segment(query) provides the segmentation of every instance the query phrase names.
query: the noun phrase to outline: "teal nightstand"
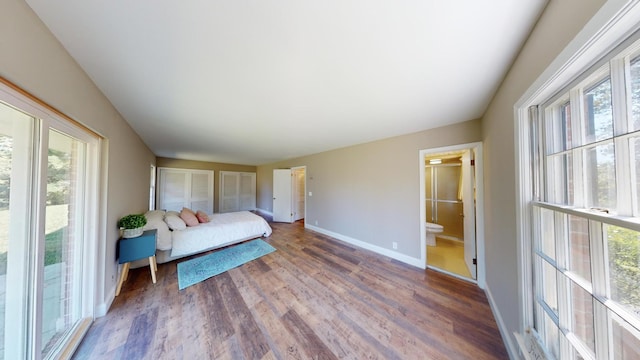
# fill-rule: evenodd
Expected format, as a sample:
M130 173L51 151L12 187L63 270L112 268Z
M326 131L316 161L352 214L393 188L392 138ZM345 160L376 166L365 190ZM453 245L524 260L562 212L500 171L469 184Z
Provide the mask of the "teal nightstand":
M151 272L152 280L155 285L156 281L156 277L157 265L155 257L156 247L156 240L157 230L151 230L145 231L141 236L133 238L121 238L118 243L119 261L120 264L124 264L122 270L116 291L115 296L118 296L121 290L122 285L127 278L130 266L130 262L141 259L148 258Z

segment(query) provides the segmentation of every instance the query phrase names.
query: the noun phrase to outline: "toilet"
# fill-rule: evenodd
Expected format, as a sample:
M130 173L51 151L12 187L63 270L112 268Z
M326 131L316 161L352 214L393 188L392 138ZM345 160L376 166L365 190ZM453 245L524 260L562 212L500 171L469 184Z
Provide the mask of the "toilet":
M426 242L428 246L435 246L436 244L435 234L444 232L443 231L443 226L438 224L427 222L425 222L426 234Z

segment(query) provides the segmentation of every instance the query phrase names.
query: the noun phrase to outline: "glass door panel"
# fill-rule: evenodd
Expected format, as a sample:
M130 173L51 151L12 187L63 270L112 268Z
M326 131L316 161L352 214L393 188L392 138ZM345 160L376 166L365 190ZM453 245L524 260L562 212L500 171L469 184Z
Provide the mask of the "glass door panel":
M47 178L44 263L44 283L42 307L42 353L43 357L52 352L81 318L80 308L81 304L81 269L83 234L82 214L84 210L84 169L86 144L56 130L49 130L49 139Z
M27 289L25 281L27 277L26 256L30 226L24 219L28 218L29 210L31 157L33 153L32 135L34 119L26 114L0 102L0 359L24 358L26 354L25 350L26 318L27 305L25 301Z

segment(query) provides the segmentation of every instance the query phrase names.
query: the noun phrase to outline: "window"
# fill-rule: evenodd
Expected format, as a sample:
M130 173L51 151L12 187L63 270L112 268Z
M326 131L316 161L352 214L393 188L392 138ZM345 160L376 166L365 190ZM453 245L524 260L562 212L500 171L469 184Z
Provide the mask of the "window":
M608 61L580 77L564 90L537 106L537 111L532 111L532 133L540 135L533 141L534 187L531 205L533 286L532 324L550 353L558 359L623 359L640 358L640 44L636 44L608 56Z
M12 87L0 82L0 359L28 359L55 358L69 349L73 341L79 340L93 318L94 262L85 259L95 259L95 251L97 215L98 151L99 138L67 120L40 103L15 91Z
M152 164L150 166L150 182L149 203L149 210L155 210L156 188L156 166Z

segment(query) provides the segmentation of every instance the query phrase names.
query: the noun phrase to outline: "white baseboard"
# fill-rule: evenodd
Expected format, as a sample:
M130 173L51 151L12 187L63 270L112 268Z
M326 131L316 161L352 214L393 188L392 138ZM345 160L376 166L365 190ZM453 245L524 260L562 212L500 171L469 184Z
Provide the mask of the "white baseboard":
M273 215L274 214L270 211L264 209L258 208L256 208L256 211L265 215L270 216L272 217Z
M305 228L318 232L353 245L360 247L405 263L422 269L423 265L421 259L412 257L375 245L353 238L305 223Z
M96 318L105 316L110 308L115 298L115 287L113 287L110 291L106 298L104 302L98 305L95 310L95 316Z
M510 359L519 359L519 352L517 347L509 333L495 302L491 292L487 284L484 290L488 300L491 309L497 324L504 343L508 353Z

